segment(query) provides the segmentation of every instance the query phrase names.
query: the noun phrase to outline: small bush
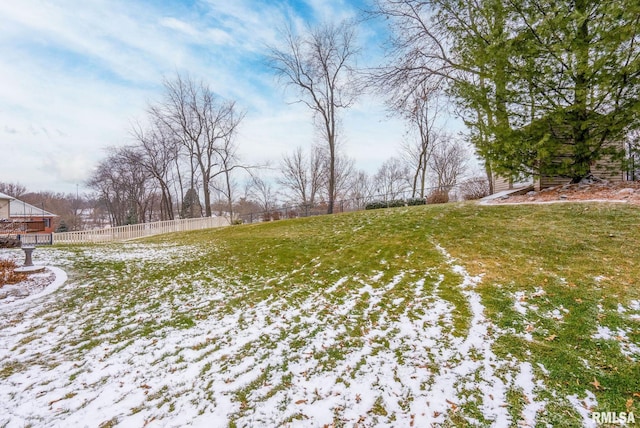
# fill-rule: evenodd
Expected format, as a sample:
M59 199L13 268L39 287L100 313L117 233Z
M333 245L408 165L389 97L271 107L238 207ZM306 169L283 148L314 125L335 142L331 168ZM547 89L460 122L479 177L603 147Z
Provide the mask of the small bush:
M407 205L410 206L425 205L426 203L426 199L424 198L411 198L407 200Z
M26 280L27 275L23 273L15 273L14 270L17 266L15 262L11 260L5 260L3 258L0 262L0 287L1 287L7 284L15 284Z
M475 177L466 181L460 185L460 189L463 200L475 200L480 199L489 195L489 185L487 179L482 177Z
M405 201L400 199L395 199L397 200L381 201L377 201L371 202L365 205L365 210L378 209L384 208L399 207L405 206Z
M438 204L445 203L449 202L449 196L448 191L444 190L436 190L432 192L427 196L426 203L431 204Z
M365 210L369 210L376 209L386 208L387 206L386 202L382 201L376 201L368 203L365 206Z
M0 237L0 248L18 248L22 245L18 239L6 237Z

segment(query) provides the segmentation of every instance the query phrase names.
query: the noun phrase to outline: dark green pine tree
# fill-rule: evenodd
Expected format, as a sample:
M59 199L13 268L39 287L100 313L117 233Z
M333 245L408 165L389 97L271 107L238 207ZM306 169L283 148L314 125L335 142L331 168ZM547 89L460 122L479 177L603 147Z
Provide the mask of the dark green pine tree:
M68 232L69 230L69 229L65 221L63 220L61 220L56 230L56 233Z
M181 212L181 218L198 218L202 217L202 208L197 191L193 187L186 192L183 202Z
M640 3L636 0L480 0L473 2L458 0L404 0L393 3L410 6L414 11L419 3L424 8L422 14L428 24L421 27L422 37L412 36L407 43L424 43L417 56L423 63L411 64L414 70L422 68L424 75L446 73L450 93L457 102L479 153L495 172L515 178L534 175L557 175L571 178L575 182L590 174L596 161L605 158L614 160L622 158L625 138L640 125Z
M479 149L498 169L512 176L532 174L555 175L571 178L574 183L591 174L594 163L603 158L613 161L620 160L624 154L624 142L630 133L640 125L640 4L635 0L597 1L593 0L524 0L508 2L507 40L493 39L492 44L501 42L507 53L505 81L499 74L503 69L499 67L491 78L493 84L488 93L493 94L494 104L478 102L479 96L470 90L457 92L467 104L484 107L485 116L496 118L489 126L491 138ZM500 103L500 85L506 85L509 98L505 104ZM488 61L481 50L473 60L476 64ZM491 63L498 65L499 53ZM508 120L498 120L504 113ZM490 43L485 52L492 52ZM496 3L490 0L483 4Z

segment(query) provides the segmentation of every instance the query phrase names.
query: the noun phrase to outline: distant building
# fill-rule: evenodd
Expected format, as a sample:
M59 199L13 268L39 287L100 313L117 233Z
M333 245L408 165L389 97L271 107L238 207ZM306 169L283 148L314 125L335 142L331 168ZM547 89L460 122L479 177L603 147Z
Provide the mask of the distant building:
M58 216L43 209L45 207L37 207L14 198L6 194L0 193L0 229L6 233L53 233L53 219Z
M10 201L14 199L14 198L10 196L3 193L0 193L0 221L8 221L9 217L9 209Z

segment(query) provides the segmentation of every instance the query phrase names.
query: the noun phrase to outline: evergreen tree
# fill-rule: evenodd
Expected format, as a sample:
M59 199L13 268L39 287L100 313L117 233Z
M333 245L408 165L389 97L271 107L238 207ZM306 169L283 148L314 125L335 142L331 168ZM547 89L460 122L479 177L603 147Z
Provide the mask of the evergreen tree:
M519 93L529 93L531 106L513 104L513 116L522 116L517 131L503 137L504 145L521 145L536 158L521 160L524 165L536 167L543 174L571 177L576 182L590 174L593 163L606 156L619 159L623 154L623 145L610 143L621 143L632 129L638 126L640 85L640 3L634 0L599 1L594 0L526 0L512 3L515 21L514 29L519 29L518 41L513 50L514 75Z
M183 202L181 212L181 218L198 218L202 217L202 208L197 191L193 188L190 188L186 193Z
M600 1L596 0L479 0L472 2L460 0L379 0L378 12L392 19L396 33L394 57L396 62L386 71L391 81L423 81L431 76L445 76L449 83L449 92L456 101L471 132L472 140L489 167L502 175L514 178L539 174L564 176L576 181L590 174L592 165L604 156L621 157L622 142L632 130L638 128L640 120L640 4L635 0Z
M68 232L69 230L67 225L65 221L63 220L61 220L59 225L56 230L56 233Z

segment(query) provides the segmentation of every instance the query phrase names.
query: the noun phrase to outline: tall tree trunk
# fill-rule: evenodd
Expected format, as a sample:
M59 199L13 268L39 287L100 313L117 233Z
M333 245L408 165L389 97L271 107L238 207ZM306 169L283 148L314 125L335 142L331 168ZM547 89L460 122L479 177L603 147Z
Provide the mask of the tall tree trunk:
M576 46L576 62L577 68L575 82L574 102L571 114L575 116L573 123L574 166L571 172L572 178L572 182L576 183L586 176L590 174L590 161L592 157L589 145L589 129L585 124L588 119L587 103L588 91L587 71L589 66L589 22L587 14L587 5L585 0L575 0L576 13L583 19L578 28L575 42Z
M335 168L335 143L332 135L329 139L329 157L330 155L329 164L328 192L328 214L332 214L334 211L335 184L336 179Z

